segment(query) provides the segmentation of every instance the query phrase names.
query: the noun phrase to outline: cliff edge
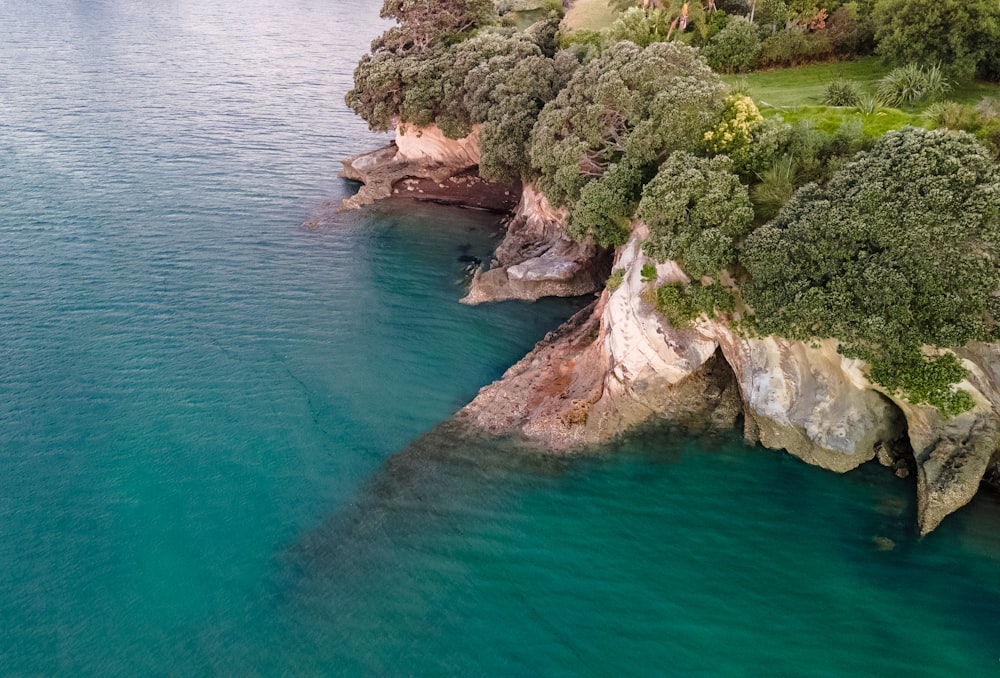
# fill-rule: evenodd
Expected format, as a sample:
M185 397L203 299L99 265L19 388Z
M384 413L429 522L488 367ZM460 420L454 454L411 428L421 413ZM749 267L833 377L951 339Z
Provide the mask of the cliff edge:
M875 458L904 476L912 466L916 471L919 529L927 535L948 515L971 501L988 471L997 467L1000 438L997 425L1000 406L998 346L975 343L957 352L971 376L959 386L970 392L977 403L973 410L948 419L931 406L914 405L866 380L863 363L840 355L833 340L812 344L775 337L744 337L727 323L702 317L689 328L674 328L654 309L648 291L656 284L687 279L674 262L657 265L657 281L643 280L641 269L646 260L640 248L646 230L640 223L627 244L619 249L614 268L624 270L622 282L545 339L497 382L485 387L457 416L495 435L517 433L549 449L564 451L604 442L651 418L698 430L730 430L742 415L745 438L771 449L782 449L808 463L843 473Z
M747 441L782 450L812 464L842 474L874 459L903 476L915 471L920 532L927 535L949 514L970 502L984 480L1000 484L1000 345L971 344L954 352L970 375L958 386L973 395L974 409L948 418L929 405L915 405L867 380L865 363L839 354L837 341L800 342L772 336L748 336L734 330L730 322L702 317L687 328L673 327L653 306L655 285L689 280L673 261L656 265L655 281L641 270L651 263L641 251L649 229L635 222L629 241L612 254L590 242L579 243L566 236L566 210L554 208L532 185L499 187L478 177L477 130L464 139L450 140L435 127L400 130L393 145L345 160L343 176L365 183L357 195L344 201L344 208L355 208L385 197L405 197L513 212L489 268L477 272L463 303L473 304L511 299L534 300L544 296L578 296L601 290L600 297L552 332L496 382L485 387L457 416L466 424L491 434L517 434L546 449L564 452L607 441L649 421L661 421L696 431L730 430L741 422ZM615 289L603 289L613 259L622 281Z

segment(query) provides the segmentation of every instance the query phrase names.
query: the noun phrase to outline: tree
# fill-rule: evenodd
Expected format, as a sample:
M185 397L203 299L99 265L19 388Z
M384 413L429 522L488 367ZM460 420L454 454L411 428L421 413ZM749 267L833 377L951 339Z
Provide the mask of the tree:
M547 58L538 44L531 41L531 34L517 33L503 39L486 59L482 58L484 51L478 51L479 63L468 71L463 82L463 104L471 123L481 123L480 141L481 159L479 171L483 177L494 180L517 179L529 176L528 144L530 133L542 108L564 86L575 60ZM474 47L475 39L463 43Z
M744 297L754 310L759 331L799 339L830 337L840 340L843 353L869 361L872 380L917 402L928 402L951 414L972 406L967 393L953 391L950 385L964 374L951 354L928 356L921 347L957 347L974 340L991 341L998 336L1000 269L1000 173L987 151L969 134L906 128L885 135L873 148L842 167L823 189L812 183L797 192L774 221L751 234L740 260L753 279L743 287Z
M637 217L649 226L650 235L643 247L647 254L661 261L674 259L690 277L696 280L706 276L714 276L733 265L737 258L737 244L750 230L754 214L747 188L732 171L732 164L727 156L718 156L712 159L700 158L685 152L675 152L661 166L657 174L644 188L637 212Z
M971 78L988 57L1000 36L1000 7L995 0L877 0L872 14L875 25L876 52L892 62L903 65L911 62L924 65L940 64L955 79Z
M517 179L530 171L527 156L528 136L543 105L553 97L566 82L577 62L570 57L549 58L554 49L554 21L541 21L522 33L512 28L483 27L473 36L454 44L434 43L417 52L403 53L381 50L363 58L355 72L355 87L347 95L347 103L375 129L389 130L399 121L420 126L437 124L447 137L460 138L468 134L474 125L480 124L481 176L495 180Z
M721 31L711 38L708 44L703 51L705 57L710 66L717 71L725 73L738 73L753 70L756 64L761 48L761 43L757 27L742 17L733 17Z
M703 135L718 119L723 107L724 86L694 49L677 43L653 43L644 49L630 42L620 42L577 70L565 88L542 111L530 137L530 155L533 168L539 173L538 185L554 205L572 205L581 199L583 189L588 183L599 179L614 165L630 176L650 177L671 152L679 149L696 150L702 142ZM613 243L621 234L620 225L609 216L606 224ZM634 204L642 183L641 178L629 200L616 200L616 204ZM598 224L588 223L588 229L599 230ZM614 185L621 187L620 177L616 175ZM630 212L615 216L628 218Z
M495 22L497 18L492 0L412 0L385 0L379 15L383 18L396 20L399 25L391 28L372 43L372 52L387 51L402 53L424 50L437 41L472 31L477 28Z
M440 116L445 126L468 127L467 120L454 110L448 110L447 104L462 96L454 82L456 76L464 83L465 72L458 75L460 67L449 58L450 48L472 34L475 29L494 23L497 19L491 0L385 0L380 15L395 20L400 24L389 29L372 43L371 53L363 56L354 72L354 86L345 96L346 104L368 122L372 129L383 131L390 129L400 120L420 126L434 123Z

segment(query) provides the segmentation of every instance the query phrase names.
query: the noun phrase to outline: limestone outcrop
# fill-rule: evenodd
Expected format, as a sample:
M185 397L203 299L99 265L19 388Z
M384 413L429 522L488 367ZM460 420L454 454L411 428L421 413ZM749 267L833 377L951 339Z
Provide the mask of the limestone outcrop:
M463 303L472 304L513 299L534 300L547 296L577 296L591 293L601 288L609 272L610 254L590 242L578 243L570 239L565 232L566 209L554 209L542 194L529 185L525 185L514 214L508 223L504 240L497 249L490 268L477 272Z

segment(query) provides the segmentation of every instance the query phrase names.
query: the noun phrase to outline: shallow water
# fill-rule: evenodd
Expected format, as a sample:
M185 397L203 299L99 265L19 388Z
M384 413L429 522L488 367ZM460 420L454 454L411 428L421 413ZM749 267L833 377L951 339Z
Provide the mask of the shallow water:
M820 674L995 675L1000 667L1000 511L993 497L981 497L921 542L914 535L913 485L872 467L841 478L729 438L688 440L652 430L597 454L568 460L527 455L508 442L471 439L442 422L580 305L574 300L469 308L456 303L464 292L463 254L486 256L498 233L497 218L481 213L400 203L302 226L353 189L336 178L340 158L383 142L340 105L355 60L381 28L376 3L345 0L170 2L1 0L0 19L0 573L0 674L610 674Z

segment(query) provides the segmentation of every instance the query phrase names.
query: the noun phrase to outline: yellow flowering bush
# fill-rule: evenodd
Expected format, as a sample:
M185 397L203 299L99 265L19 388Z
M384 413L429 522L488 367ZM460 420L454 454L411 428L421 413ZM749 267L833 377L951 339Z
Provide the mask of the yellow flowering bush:
M725 107L720 123L713 129L705 132L703 139L707 152L712 155L727 154L734 158L747 151L752 141L753 129L763 121L763 117L750 97L743 95L729 95L725 101Z

